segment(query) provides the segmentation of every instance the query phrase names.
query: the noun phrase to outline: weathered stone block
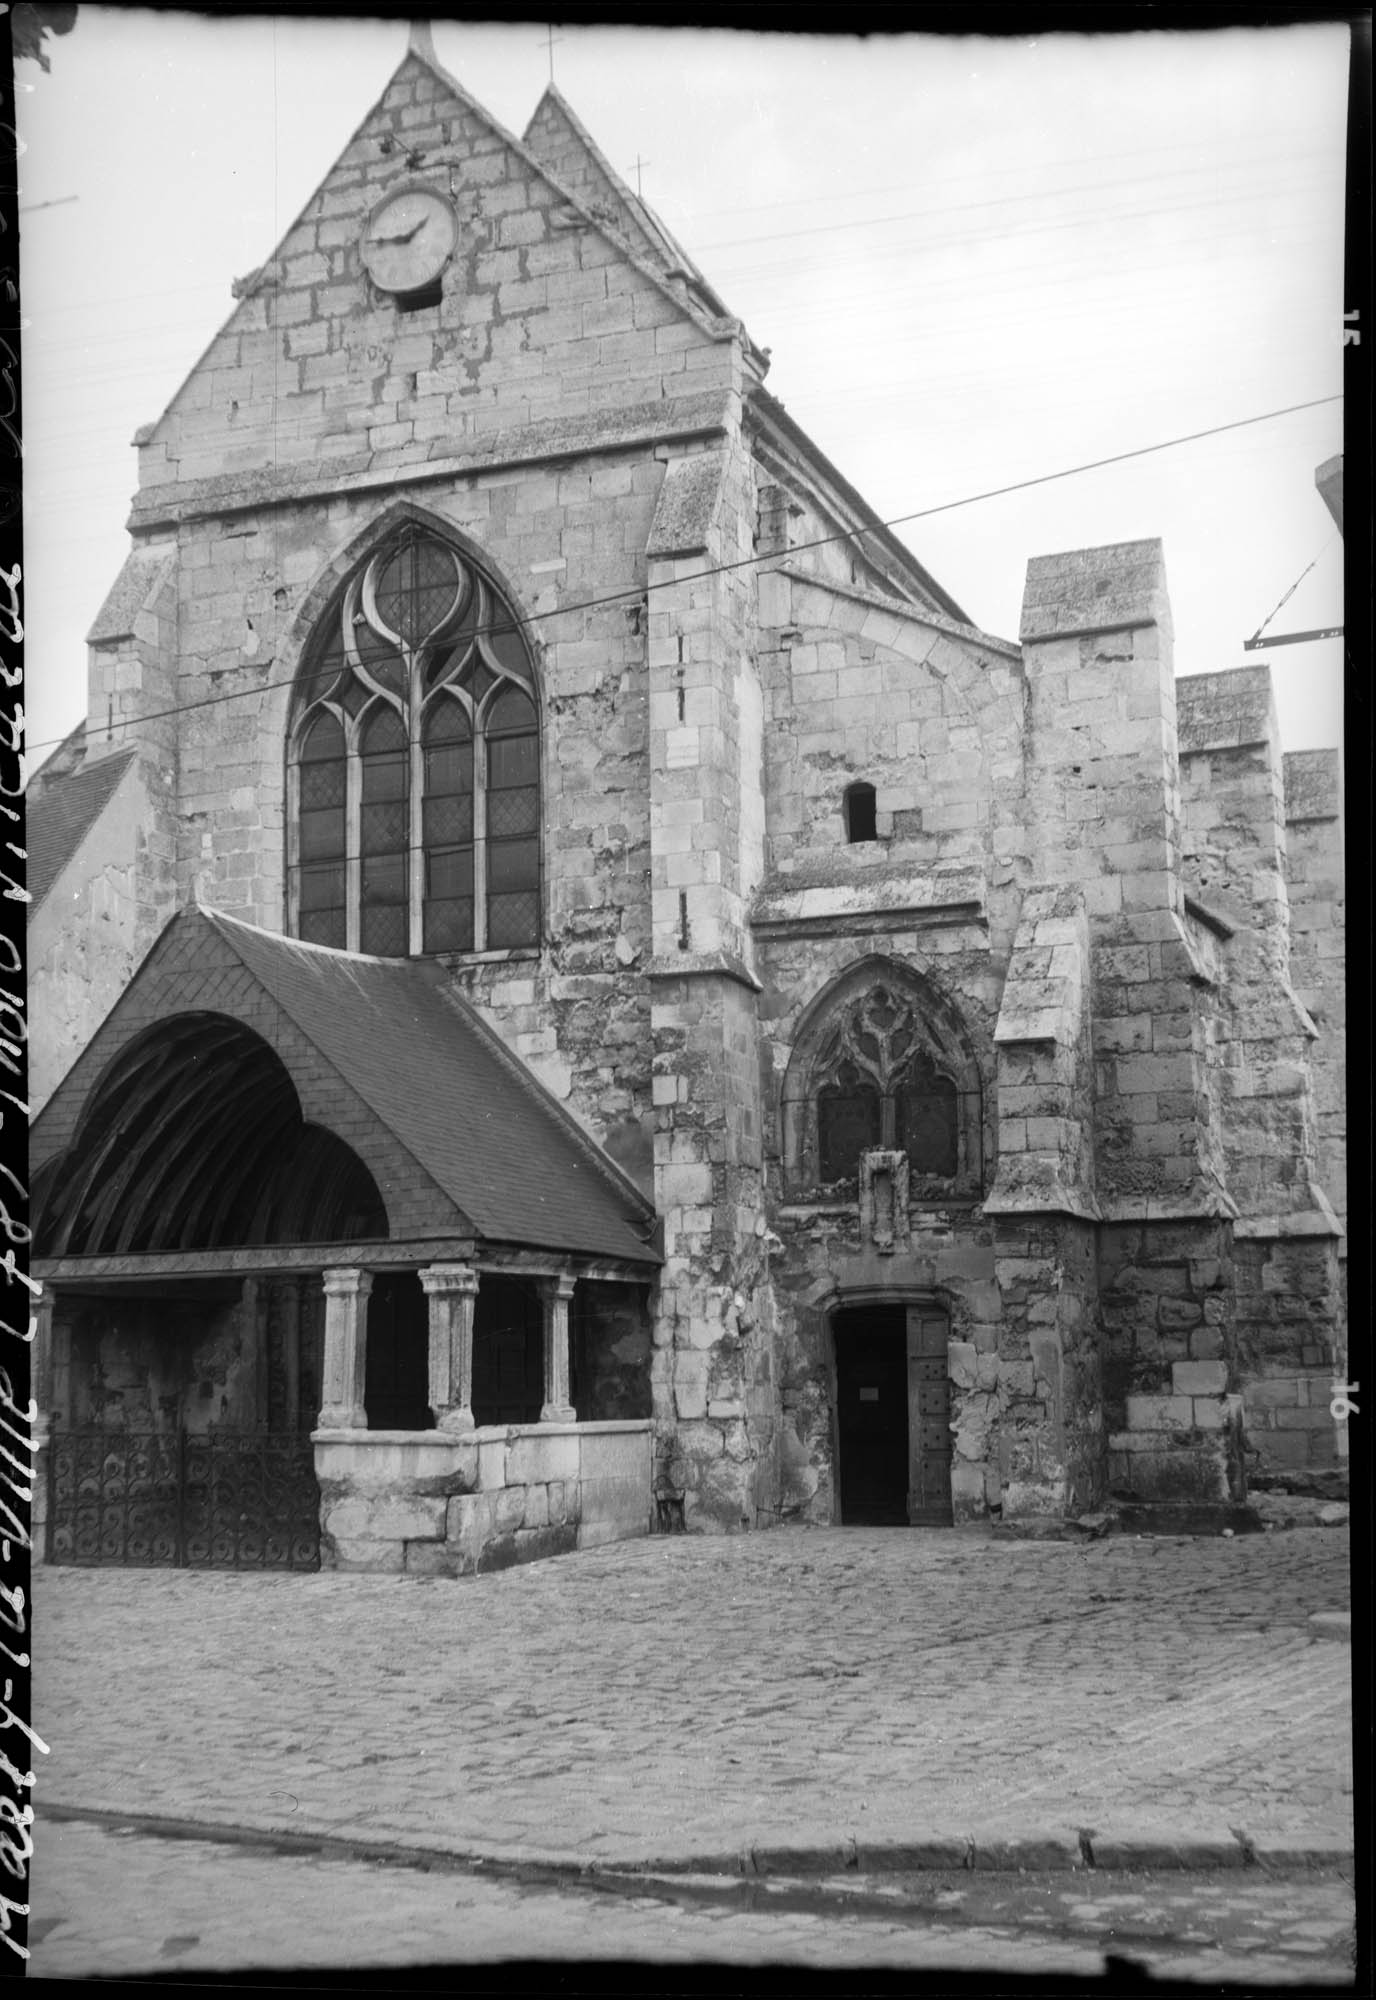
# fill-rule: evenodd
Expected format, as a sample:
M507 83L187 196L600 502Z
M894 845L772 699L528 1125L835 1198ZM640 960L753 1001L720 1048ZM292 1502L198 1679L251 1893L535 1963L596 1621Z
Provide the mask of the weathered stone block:
M355 1494L327 1503L322 1508L322 1526L327 1533L342 1539L390 1540L435 1539L444 1535L447 1503L443 1498L421 1499L412 1494L402 1493L393 1495Z
M353 1573L401 1573L404 1565L404 1543L400 1540L379 1540L364 1538L335 1538L327 1544L322 1543L322 1567Z
M1163 1297L1158 1300L1157 1323L1163 1332L1184 1332L1199 1326L1204 1316L1202 1304L1191 1300Z
M542 1434L525 1428L514 1436L506 1451L505 1483L511 1486L546 1484L553 1479L569 1481L578 1479L580 1463L580 1441L576 1433L567 1432Z
M529 1490L524 1486L511 1486L491 1495L491 1531L493 1535L501 1535L516 1531L522 1524Z
M652 1499L647 1481L604 1478L581 1481L579 1487L580 1528L584 1530L597 1523L615 1523L627 1533L648 1532Z
M1221 1359L1177 1361L1172 1366L1172 1384L1175 1395L1197 1397L1223 1394L1227 1387L1227 1366Z
M460 1544L447 1541L406 1543L404 1557L404 1573L409 1576L456 1577L474 1574L477 1565Z
M1189 1429L1193 1422L1193 1406L1189 1396L1179 1394L1170 1396L1141 1396L1129 1395L1126 1399L1127 1424L1130 1431Z
M975 1388L980 1358L973 1344L965 1341L951 1341L948 1345L948 1371L951 1382L957 1388L968 1390Z

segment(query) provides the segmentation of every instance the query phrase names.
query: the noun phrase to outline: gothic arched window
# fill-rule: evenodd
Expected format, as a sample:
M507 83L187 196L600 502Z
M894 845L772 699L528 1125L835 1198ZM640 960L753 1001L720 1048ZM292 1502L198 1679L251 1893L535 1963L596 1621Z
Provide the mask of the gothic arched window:
M980 1185L981 1119L978 1074L936 1032L915 998L878 982L863 989L831 1017L798 1084L803 1092L794 1126L798 1156L789 1169L796 1184L829 1186L858 1180L862 1153L878 1148L907 1154L914 1195L935 1198L976 1193Z
M540 938L540 747L535 674L518 622L492 583L437 534L409 523L358 565L327 613L309 648L296 703L289 752L288 928L304 940L380 956L534 946Z

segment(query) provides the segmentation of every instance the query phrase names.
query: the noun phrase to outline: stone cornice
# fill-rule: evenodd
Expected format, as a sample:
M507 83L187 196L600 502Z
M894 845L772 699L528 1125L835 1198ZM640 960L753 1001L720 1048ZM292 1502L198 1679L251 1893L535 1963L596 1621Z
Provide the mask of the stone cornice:
M434 443L427 458L399 464L388 454L361 453L331 461L316 460L191 481L175 481L142 489L136 497L126 526L140 537L192 520L368 492L394 494L399 488L463 479L512 467L610 453L666 442L723 435L728 427L731 391L715 390L692 396L634 405L593 416L548 419L465 441L461 449L445 439Z

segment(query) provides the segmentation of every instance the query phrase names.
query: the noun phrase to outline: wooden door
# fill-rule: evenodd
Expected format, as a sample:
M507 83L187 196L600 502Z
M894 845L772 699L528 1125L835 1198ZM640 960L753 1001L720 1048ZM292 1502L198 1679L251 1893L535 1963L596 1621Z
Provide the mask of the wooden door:
M948 1525L952 1524L950 1401L947 1346L949 1329L945 1316L926 1307L909 1307L906 1314L906 1340L909 1460L907 1514L913 1525Z
M908 1519L909 1405L902 1308L851 1309L835 1315L837 1410L841 1518L844 1524L905 1525Z

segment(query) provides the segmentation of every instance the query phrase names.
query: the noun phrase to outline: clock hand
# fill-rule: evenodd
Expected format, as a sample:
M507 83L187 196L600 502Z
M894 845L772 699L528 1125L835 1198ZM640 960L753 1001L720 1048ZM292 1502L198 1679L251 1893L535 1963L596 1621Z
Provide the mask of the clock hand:
M374 232L371 241L381 244L404 244L409 242L420 230L424 225L425 218L423 217L405 231L388 233Z

